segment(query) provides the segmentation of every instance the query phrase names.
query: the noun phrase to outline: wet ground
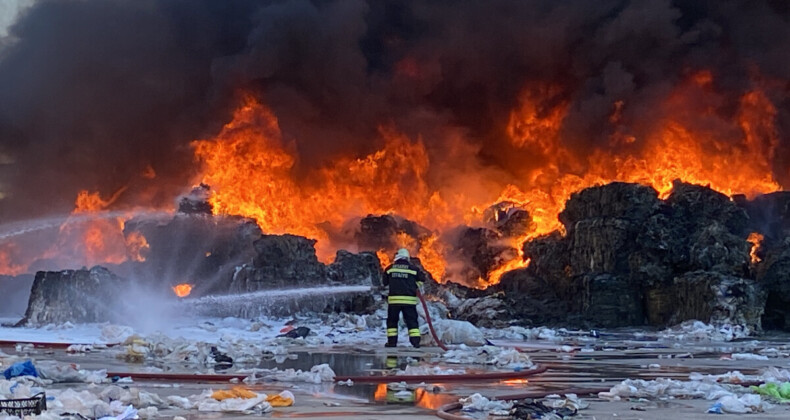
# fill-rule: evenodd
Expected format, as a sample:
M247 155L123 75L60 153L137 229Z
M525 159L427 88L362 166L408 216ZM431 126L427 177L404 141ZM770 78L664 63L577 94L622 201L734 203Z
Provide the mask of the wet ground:
M409 388L410 393L396 394L383 385L357 383L350 386L338 384L305 384L271 383L251 386L252 389L270 393L287 389L295 393L297 402L294 407L278 408L266 416L277 418L408 418L412 419L435 418L433 410L444 404L477 392L490 397L503 397L511 394L537 390L557 391L567 388L608 388L628 378L653 379L660 377L687 380L690 373L721 374L735 370L748 374L757 374L766 367L790 368L790 360L786 356L772 357L767 360L730 360L731 353L757 353L766 349L778 349L780 354L789 352L790 335L774 334L760 339L721 343L664 340L622 332L608 337L569 336L560 341L494 341L495 345L516 347L529 353L534 362L550 367L546 373L524 380L488 382L444 383L440 380ZM447 365L442 362L437 348L414 350L404 347L395 352L385 350L377 344L368 346L320 348L309 349L293 348L288 356L264 357L255 365L237 366L216 372L233 373L239 368L290 368L308 370L314 365L328 363L338 376L384 374L390 373L393 366L444 366L450 369L487 369L480 366ZM581 412L579 418L664 418L668 415L679 415L681 419L702 417L712 402L699 400L641 401L607 402L589 396L590 408ZM144 363L129 363L116 358L112 349L84 354L69 354L63 350L35 349L25 352L32 357L79 364L83 369L129 372L141 372L152 366L174 373L213 373L214 370L203 367L151 361ZM149 381L135 381L134 386L165 396L176 395L185 396L198 394L204 390L226 388L232 384L180 383ZM182 415L191 419L234 417L224 414L209 414L168 409L159 412L165 416ZM749 418L790 418L786 406L777 406L768 413L749 415ZM15 348L3 348L6 353L15 353Z

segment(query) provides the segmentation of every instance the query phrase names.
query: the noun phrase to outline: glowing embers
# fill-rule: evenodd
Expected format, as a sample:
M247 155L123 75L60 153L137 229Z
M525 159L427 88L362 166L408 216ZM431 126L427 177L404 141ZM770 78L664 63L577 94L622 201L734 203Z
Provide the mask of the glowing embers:
M530 383L528 379L508 379L510 380L505 380L500 382L509 386L518 387L522 387Z
M174 291L175 295L181 298L188 296L191 292L193 288L193 284L184 283L182 283L172 287L173 293Z
M760 251L762 242L765 236L757 232L753 232L748 235L747 242L752 244L750 251L750 255L751 263L754 264L759 263L762 259L756 254Z

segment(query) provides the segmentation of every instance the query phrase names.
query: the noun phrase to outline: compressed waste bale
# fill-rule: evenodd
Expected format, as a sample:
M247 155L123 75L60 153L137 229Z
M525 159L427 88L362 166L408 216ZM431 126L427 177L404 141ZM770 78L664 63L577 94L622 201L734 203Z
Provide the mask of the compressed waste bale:
M374 252L361 252L356 254L343 250L338 250L334 262L327 267L327 276L331 280L341 284L348 285L359 284L377 287L382 284L383 272L379 258Z
M54 272L37 272L34 280L25 316L19 325L40 326L52 323L58 324L68 322L90 323L99 322L118 321L122 319L120 294L132 285L129 281L117 276L104 267L96 266L88 270L66 270Z

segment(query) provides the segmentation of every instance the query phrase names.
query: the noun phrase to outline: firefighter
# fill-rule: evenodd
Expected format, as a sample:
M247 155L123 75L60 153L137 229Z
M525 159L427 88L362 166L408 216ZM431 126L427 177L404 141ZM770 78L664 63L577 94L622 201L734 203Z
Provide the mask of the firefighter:
M425 278L423 272L411 262L409 251L402 248L396 252L393 263L385 269L383 287L389 287L387 327L387 339L386 347L396 347L398 338L398 322L401 311L407 328L410 342L414 348L420 348L420 334L416 307L417 303L417 292L424 282Z

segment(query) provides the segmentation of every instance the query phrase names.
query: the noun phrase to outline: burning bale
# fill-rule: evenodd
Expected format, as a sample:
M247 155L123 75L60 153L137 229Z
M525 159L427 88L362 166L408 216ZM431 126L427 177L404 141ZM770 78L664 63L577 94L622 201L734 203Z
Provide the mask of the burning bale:
M367 251L377 251L382 250L388 254L392 254L397 248L405 247L410 243L419 243L426 238L433 234L428 229L412 221L396 216L387 214L378 216L372 215L362 218L359 223L359 231L355 233L355 239L359 249Z
M567 235L555 234L537 238L524 244L524 257L530 259L530 266L515 280L508 280L506 287L512 291L525 290L536 293L535 287L522 287L518 283L543 284L555 291L558 299L568 305L567 321L590 326L621 326L647 323L661 326L699 317L705 321L739 323L755 331L760 329L760 319L765 299L760 285L749 277L750 246L746 239L748 217L745 211L726 196L707 187L676 182L670 195L662 202L653 188L637 184L615 183L589 188L572 195L560 217ZM528 319L533 314L522 314Z
M482 280L487 279L492 271L502 266L507 262L518 257L518 251L509 245L501 233L491 229L462 227L450 235L453 239L449 240L454 246L451 251L446 252L445 257L449 264L446 270L446 277L452 281L468 285L480 284Z
M763 319L764 327L786 330L790 329L790 235L780 242L774 242L764 253L764 259L757 265L756 276L758 283L766 292L766 299L765 313Z
M750 201L743 200L738 204L744 208L749 216L748 227L752 241L752 265L751 269L760 286L765 290L767 297L763 322L765 328L776 328L786 330L790 329L790 234L790 192L783 191L759 196Z
M180 284L191 284L191 294L199 296L206 294L220 293L227 289L227 280L232 276L234 268L252 259L255 253L252 243L262 235L259 227L249 219L230 216L213 216L200 213L192 214L177 213L167 221L143 218L126 221L124 232L126 236L137 233L144 237L148 246L139 261L126 262L116 269L122 277L133 277L140 280L142 285L156 290L160 288L169 291L171 287Z
M213 207L209 201L211 189L207 184L202 183L195 187L187 194L181 197L178 201L178 212L185 214L204 214L209 215L213 214Z
M782 239L790 236L790 191L781 191L768 194L761 195L750 201L740 200L740 206L744 208L747 213L749 218L748 222L749 230L762 233L769 241L773 240L781 242Z
M534 230L535 226L528 211L516 203L509 201L504 201L494 204L485 210L483 216L483 221L490 227L506 237L513 238L523 237Z

